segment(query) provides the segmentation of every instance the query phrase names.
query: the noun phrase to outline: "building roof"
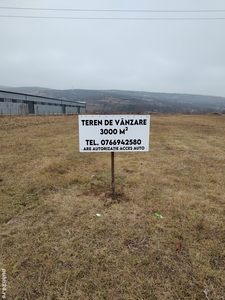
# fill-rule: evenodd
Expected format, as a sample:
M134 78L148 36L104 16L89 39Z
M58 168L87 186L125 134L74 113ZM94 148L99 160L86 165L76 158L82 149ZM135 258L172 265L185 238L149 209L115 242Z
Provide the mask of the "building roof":
M37 97L41 99L48 99L60 101L65 101L73 103L84 104L86 104L86 102L77 101L73 101L65 99L61 99L44 96L41 96L33 94L31 94L16 92L12 91L0 90L0 92L9 93L18 95L22 95L34 97Z

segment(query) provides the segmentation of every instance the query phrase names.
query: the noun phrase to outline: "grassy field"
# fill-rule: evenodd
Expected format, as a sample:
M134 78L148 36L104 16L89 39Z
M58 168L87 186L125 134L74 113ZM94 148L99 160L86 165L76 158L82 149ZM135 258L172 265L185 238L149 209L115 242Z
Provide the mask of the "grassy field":
M146 299L201 299L220 300L225 299L225 117L215 115L197 116L179 115L159 116L151 116L150 152L141 153L115 153L115 187L117 195L114 200L108 196L111 190L111 166L110 153L79 153L78 144L78 116L0 117L0 190L1 212L0 216L1 228L1 268L6 270L7 284L6 299L24 300L43 299L119 300ZM155 212L161 214L163 218L155 217ZM97 217L97 212L103 216Z

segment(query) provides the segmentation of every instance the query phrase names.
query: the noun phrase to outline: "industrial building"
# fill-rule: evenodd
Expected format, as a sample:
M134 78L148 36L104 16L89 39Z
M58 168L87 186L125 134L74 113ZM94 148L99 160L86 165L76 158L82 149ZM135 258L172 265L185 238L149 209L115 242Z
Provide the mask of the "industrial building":
M66 114L78 114L86 112L86 102L76 102L65 100L33 95L19 93L0 90L0 115L43 115Z

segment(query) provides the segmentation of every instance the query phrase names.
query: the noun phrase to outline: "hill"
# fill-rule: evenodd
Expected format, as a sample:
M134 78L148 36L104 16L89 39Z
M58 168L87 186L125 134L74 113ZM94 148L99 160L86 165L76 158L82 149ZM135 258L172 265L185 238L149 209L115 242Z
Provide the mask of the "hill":
M34 87L23 87L19 88L10 88L10 90L21 92L62 99L67 99L73 101L85 101L87 104L87 112L114 113L185 113L193 113L216 112L221 113L225 111L225 98L221 97L188 94L168 93L158 93L138 91L108 90L81 90L83 89L58 90Z

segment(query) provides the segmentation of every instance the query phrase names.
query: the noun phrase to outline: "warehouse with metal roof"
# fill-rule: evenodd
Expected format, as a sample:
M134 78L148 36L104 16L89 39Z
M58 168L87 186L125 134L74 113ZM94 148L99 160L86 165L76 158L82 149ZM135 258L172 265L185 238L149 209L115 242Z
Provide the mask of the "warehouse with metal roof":
M40 96L26 94L14 92L0 90L0 115L43 115L66 114L80 114L86 112L86 102L75 102L67 100L58 99Z

